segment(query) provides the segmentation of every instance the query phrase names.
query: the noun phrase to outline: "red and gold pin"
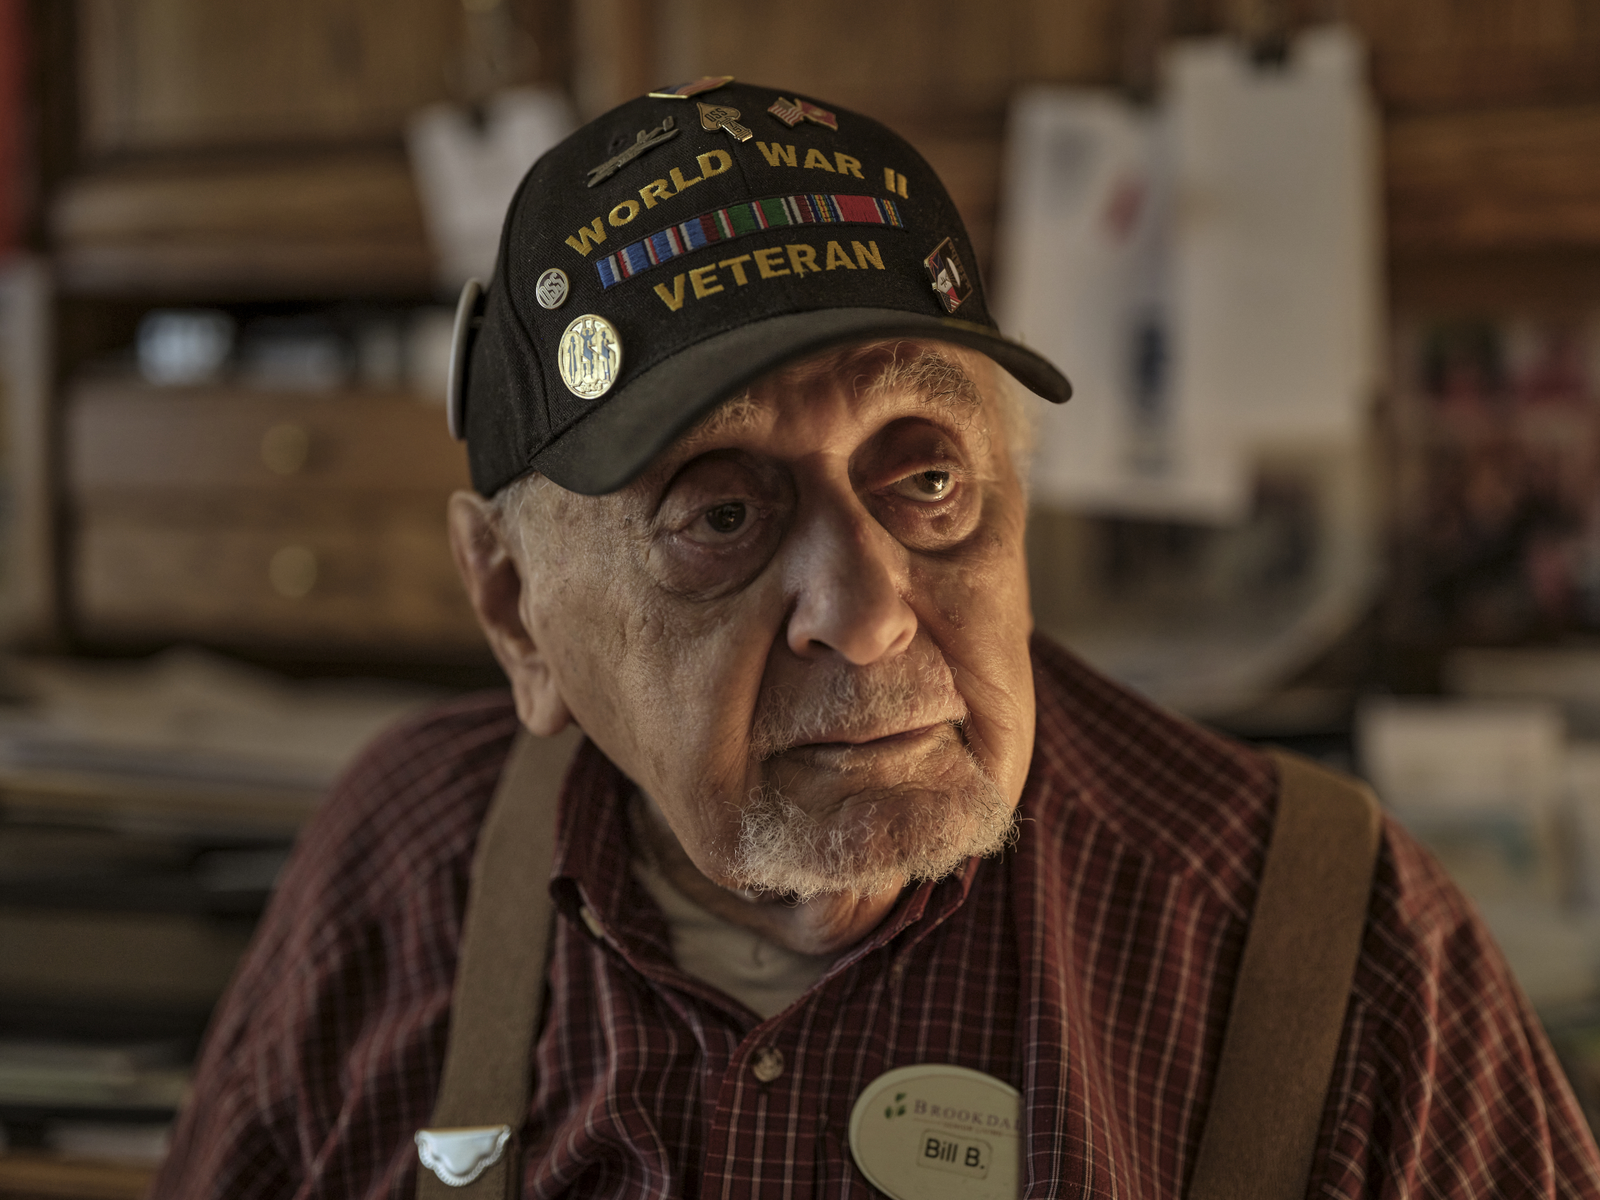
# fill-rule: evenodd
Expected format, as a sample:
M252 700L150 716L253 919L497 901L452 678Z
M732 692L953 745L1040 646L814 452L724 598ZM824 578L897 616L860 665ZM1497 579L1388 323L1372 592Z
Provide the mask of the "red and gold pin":
M933 287L947 313L953 313L971 293L973 285L954 247L953 240L947 237L923 260Z
M838 128L836 114L798 98L791 100L780 95L766 111L792 128L803 119L826 127L836 132Z
M797 98L796 103L807 121L824 126L837 133L838 124L836 115L832 112Z
M648 93L648 98L669 99L685 99L697 94L722 87L733 81L734 77L730 75L723 76L705 76L695 80Z

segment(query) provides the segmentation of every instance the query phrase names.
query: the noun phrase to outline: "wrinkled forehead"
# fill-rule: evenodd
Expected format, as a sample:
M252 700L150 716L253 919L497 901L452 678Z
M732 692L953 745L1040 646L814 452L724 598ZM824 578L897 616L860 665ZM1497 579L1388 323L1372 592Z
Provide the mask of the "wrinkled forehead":
M1004 386L1001 369L986 355L944 342L900 339L849 344L789 362L718 405L663 450L630 483L613 492L595 495L572 492L536 475L542 502L533 508L525 505L531 489L519 488L507 493L501 507L518 512L521 525L550 528L555 515L574 528L593 516L597 529L615 530L618 514L631 521L683 464L705 452L718 450L771 424L775 411L788 405L812 405L820 395L842 388L860 404L880 402L903 412L906 401L923 406L929 415L959 429L978 427L980 440L989 447L1009 448L1016 457L1009 415L1017 397Z
M913 399L944 415L964 423L980 416L994 383L993 364L985 356L953 346L931 342L881 341L832 349L783 365L716 407L667 450L675 456L764 420L775 406L805 403L820 393L841 389L863 403L898 395Z

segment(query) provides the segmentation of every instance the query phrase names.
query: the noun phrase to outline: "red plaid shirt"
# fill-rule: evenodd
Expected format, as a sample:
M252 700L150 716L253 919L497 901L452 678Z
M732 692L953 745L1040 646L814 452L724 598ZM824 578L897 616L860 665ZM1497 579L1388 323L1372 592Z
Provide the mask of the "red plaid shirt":
M590 745L567 781L555 884L559 907L548 1014L536 1051L536 1088L524 1134L526 1196L871 1197L845 1143L851 1105L864 1086L889 1068L929 1061L961 1064L1004 1079L1023 1093L1025 1196L1179 1197L1192 1166L1275 799L1275 778L1265 758L1156 709L1041 641L1035 648L1039 731L1017 848L949 880L910 891L884 924L787 1010L768 1021L674 966L665 919L627 869L626 780ZM439 1076L472 847L515 726L507 697L468 698L384 737L364 755L311 826L209 1035L196 1087L155 1190L158 1197L409 1197L417 1168L411 1133L427 1123ZM1549 1048L1482 925L1431 860L1390 825L1316 1155L1313 1196L1600 1196L1600 1158ZM757 1054L780 1050L783 1072L764 1084L751 1071Z

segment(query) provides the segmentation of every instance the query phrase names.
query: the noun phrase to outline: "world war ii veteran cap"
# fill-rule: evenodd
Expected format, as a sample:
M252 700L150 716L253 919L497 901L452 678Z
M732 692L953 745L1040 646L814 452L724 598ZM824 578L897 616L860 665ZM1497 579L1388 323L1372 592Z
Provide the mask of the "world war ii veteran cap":
M531 471L579 493L602 494L626 485L670 442L719 402L787 360L852 340L904 337L940 339L983 351L1039 396L1063 403L1071 386L1050 362L1000 334L988 311L965 226L936 174L906 141L871 119L788 92L712 77L670 87L623 104L577 131L536 161L508 209L493 279L486 292L469 282L458 307L449 396L451 431L467 440L473 484L486 497Z

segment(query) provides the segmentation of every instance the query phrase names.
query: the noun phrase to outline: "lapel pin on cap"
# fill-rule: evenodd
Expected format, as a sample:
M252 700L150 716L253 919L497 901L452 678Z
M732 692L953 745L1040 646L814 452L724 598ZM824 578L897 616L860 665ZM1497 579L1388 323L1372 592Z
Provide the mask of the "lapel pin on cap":
M544 309L553 310L560 307L568 297L570 286L569 280L564 271L558 268L549 268L540 275L535 286L535 295L538 302Z
M805 119L811 123L823 126L835 132L839 129L836 115L830 111L797 98L795 102Z
M836 115L832 112L798 98L788 99L780 95L766 111L792 128L803 119L837 132L838 126Z
M701 101L697 101L701 117L702 127L708 131L714 131L720 127L740 142L749 141L753 136L752 131L737 122L741 110L721 105L714 105Z
M932 282L933 290L937 293L947 313L954 313L972 291L972 282L967 275L955 250L951 239L947 237L923 261Z
M558 351L558 365L563 381L572 393L584 399L597 399L611 389L620 374L622 354L622 344L615 328L605 318L592 314L585 314L574 319L567 327L560 340Z
M805 115L796 102L779 96L766 111L788 126L793 127L803 120Z
M695 80L659 90L647 93L649 98L662 99L685 99L699 93L722 87L733 81L734 77L730 75L723 76L705 76Z
M592 187L608 178L623 166L647 151L675 137L679 131L672 116L665 117L660 125L652 129L637 131L634 143L597 166L589 169L587 186Z

